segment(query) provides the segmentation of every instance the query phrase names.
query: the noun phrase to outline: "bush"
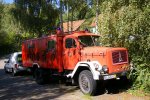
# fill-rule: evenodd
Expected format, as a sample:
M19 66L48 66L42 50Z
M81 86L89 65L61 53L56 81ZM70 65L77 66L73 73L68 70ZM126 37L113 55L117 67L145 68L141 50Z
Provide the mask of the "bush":
M128 48L129 52L130 63L131 62L132 62L135 69L132 73L130 77L133 82L133 86L132 89L139 89L146 92L150 92L150 44L150 19L149 15L150 11L150 1L144 0L146 1L140 0L121 0L123 1L115 0L111 0L107 1L107 0L101 3L101 14L99 17L99 31L102 36L101 43L106 46L120 47L124 47Z

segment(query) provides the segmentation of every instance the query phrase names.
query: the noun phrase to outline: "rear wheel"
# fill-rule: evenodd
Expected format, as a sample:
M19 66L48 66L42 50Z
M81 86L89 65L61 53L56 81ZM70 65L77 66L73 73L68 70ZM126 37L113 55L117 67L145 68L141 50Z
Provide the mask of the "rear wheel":
M34 72L35 81L39 84L41 85L47 83L48 80L46 72L44 72L44 70L40 68L36 68Z
M88 70L83 70L79 75L79 80L78 78L79 84L79 86L81 90L84 94L95 95L96 91L97 84L96 80L93 79L93 77L92 73Z

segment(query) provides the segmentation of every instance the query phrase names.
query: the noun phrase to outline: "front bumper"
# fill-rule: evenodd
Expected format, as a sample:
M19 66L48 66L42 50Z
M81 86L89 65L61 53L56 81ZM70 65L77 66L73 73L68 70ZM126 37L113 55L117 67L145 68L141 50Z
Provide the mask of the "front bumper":
M118 73L108 74L100 75L99 79L102 80L108 80L113 79L117 79L123 76L126 76L128 72L126 71Z
M25 67L19 66L17 67L17 71L25 71L27 69Z

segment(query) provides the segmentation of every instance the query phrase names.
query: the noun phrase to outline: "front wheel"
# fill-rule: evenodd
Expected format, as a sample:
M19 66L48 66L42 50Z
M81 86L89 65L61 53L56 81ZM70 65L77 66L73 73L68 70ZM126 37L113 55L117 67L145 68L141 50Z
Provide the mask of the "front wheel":
M17 75L17 69L13 68L12 69L12 75L15 76Z
M79 86L81 90L84 94L94 95L96 92L97 83L96 80L93 79L93 77L92 73L88 70L83 70L79 75L79 80L78 78L79 84Z
M9 73L8 72L5 66L4 69L5 73Z

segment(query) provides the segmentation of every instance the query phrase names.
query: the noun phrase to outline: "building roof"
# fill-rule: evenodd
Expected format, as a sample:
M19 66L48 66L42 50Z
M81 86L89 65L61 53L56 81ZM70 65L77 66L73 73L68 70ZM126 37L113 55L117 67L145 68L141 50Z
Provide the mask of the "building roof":
M78 21L73 21L73 24L72 31L77 31L82 24L85 20L76 20ZM64 32L68 32L68 24L67 26L68 22L64 22L66 23L63 23ZM69 31L71 31L71 21L69 21Z
M93 27L97 26L96 25L96 18L93 18L93 20L90 26Z
M92 27L96 27L96 17L94 17L92 22L90 26ZM102 19L102 14L99 14L98 16L98 20Z

